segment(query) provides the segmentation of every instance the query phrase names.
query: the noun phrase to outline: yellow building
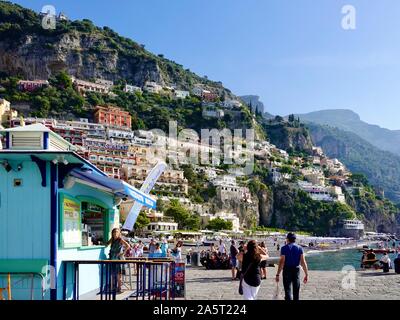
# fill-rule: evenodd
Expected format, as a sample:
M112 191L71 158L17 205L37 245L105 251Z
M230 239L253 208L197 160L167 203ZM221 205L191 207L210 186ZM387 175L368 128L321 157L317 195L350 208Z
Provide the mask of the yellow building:
M11 107L10 102L4 99L0 99L0 124L4 124L3 125L9 126L10 122L12 118L16 118L18 116L18 112L14 110L11 109Z

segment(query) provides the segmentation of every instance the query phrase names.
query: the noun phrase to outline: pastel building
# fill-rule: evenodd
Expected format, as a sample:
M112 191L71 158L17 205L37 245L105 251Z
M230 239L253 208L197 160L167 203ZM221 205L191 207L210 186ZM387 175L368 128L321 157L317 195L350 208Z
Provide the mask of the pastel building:
M0 125L2 124L10 126L11 124L11 120L16 117L18 116L18 112L14 110L11 109L11 105L9 101L0 98Z
M108 178L103 172L77 154L74 146L41 124L2 130L6 137L6 146L0 153L0 288L4 288L11 284L12 298L17 300L22 299L72 299L73 271L71 266L66 269L66 261L89 260L107 259L108 250L105 245L114 227L119 227L119 205L126 199L133 199L150 208L154 208L157 201L124 182ZM99 291L100 283L100 273L98 264L79 266L79 296Z
M41 88L49 85L49 82L46 80L21 80L18 82L18 86L19 90L23 91L27 91L31 92Z
M96 123L123 128L131 128L131 117L129 112L123 110L117 107L111 106L96 106L95 111L94 118Z

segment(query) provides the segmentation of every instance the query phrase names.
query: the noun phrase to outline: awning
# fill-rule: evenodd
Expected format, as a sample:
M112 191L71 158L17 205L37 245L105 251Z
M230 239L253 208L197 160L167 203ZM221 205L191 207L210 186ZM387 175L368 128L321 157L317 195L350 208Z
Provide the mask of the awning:
M90 184L98 186L107 191L112 193L116 196L122 198L130 198L138 202L147 207L155 209L156 207L156 200L152 198L149 194L144 193L123 181L107 177L87 169L79 169L75 168L68 174L77 179Z

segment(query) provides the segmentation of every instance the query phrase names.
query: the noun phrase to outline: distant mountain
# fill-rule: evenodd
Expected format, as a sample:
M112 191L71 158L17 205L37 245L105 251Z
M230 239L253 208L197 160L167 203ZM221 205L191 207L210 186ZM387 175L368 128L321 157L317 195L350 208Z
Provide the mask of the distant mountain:
M350 110L342 109L334 109L332 110L324 110L298 115L303 122L311 122L319 124L332 126L346 131L353 132L376 147L383 150L389 151L398 155L400 155L400 130L391 130L383 128L377 125L372 125L361 120L359 115Z
M318 146L322 147L325 153L330 157L340 159L353 173L363 173L369 178L370 184L385 191L385 196L397 203L400 203L400 156L379 149L354 133L325 125L321 125L313 123L307 123L309 129L314 143Z

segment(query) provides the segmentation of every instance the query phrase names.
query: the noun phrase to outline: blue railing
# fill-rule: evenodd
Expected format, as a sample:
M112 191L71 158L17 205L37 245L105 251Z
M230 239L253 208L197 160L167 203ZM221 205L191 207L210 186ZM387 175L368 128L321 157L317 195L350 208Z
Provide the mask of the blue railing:
M170 259L162 259L156 258L152 259L146 258L137 258L130 260L111 260L77 261L64 261L63 290L63 300L68 299L67 294L67 286L68 269L72 267L72 300L79 300L79 265L98 265L100 269L99 279L100 285L99 291L95 299L106 300L115 300L119 299L130 300L170 300L175 299L175 261ZM121 289L125 289L123 293Z

